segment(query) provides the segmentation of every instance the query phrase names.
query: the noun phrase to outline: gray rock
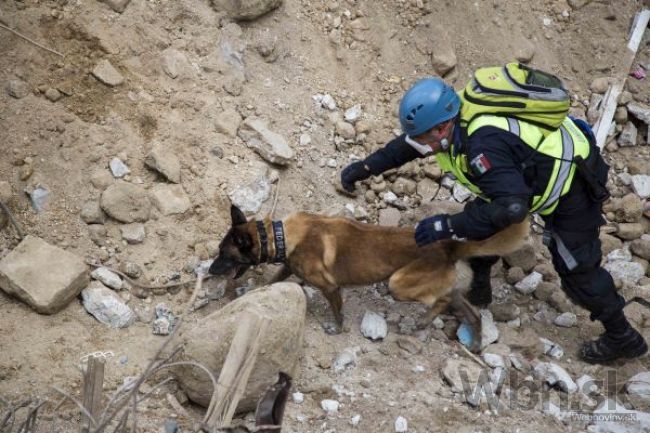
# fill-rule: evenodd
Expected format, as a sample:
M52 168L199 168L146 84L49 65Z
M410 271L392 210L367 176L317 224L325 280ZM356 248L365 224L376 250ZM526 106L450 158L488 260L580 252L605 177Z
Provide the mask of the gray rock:
M636 194L643 199L650 197L650 175L644 175L638 174L640 175L635 175L631 176L633 189Z
M376 313L370 311L366 311L362 320L360 329L363 336L372 340L376 340L385 338L387 334L388 330L388 326L386 320L380 315Z
M379 214L379 225L386 226L394 226L394 227L398 226L401 218L401 213L397 208L389 207L384 209L380 209Z
M186 74L190 66L187 58L184 53L172 48L166 48L161 55L161 63L162 69L167 75L173 79Z
M627 104L628 112L632 114L633 116L647 124L650 123L650 107L646 105L636 102L631 102Z
M104 224L106 217L100 206L99 202L95 201L88 201L82 207L80 215L83 221L88 224Z
M450 43L443 41L443 43L436 43L435 50L431 56L431 62L434 69L440 76L443 76L452 70L457 65L457 58L453 48Z
M564 354L564 350L561 346L554 342L545 338L540 337L539 339L543 345L543 353L555 359L561 359Z
M215 116L215 127L217 131L230 137L236 137L239 128L242 121L242 118L238 111L230 107ZM302 138L301 143L302 145Z
M430 178L426 177L419 182L418 183L416 189L417 194L420 196L423 202L428 202L432 200L437 194L440 187L438 183L434 180Z
M633 123L628 121L625 125L619 137L617 142L619 146L623 147L627 147L636 146L637 134L637 128Z
M591 376L584 374L575 381L578 387L578 391L583 394L589 396L596 395L599 391L599 387L597 383L596 379Z
M620 260L616 260L606 263L603 267L608 271L609 271L613 278L625 286L633 286L638 283L641 278L645 275L645 270L640 263Z
M287 165L295 155L293 151L282 136L269 130L265 122L261 119L253 117L247 117L244 121L239 129L238 134L241 139L246 142L247 146L252 148L263 158L269 162L281 165Z
M346 110L344 114L344 117L346 121L354 124L361 116L362 112L361 105L354 105Z
M98 170L93 173L90 179L90 183L99 190L104 190L113 183L114 183L114 179L110 173L103 169L102 170Z
M533 371L536 377L546 382L551 386L555 386L569 394L574 393L578 389L576 384L568 373L561 367L554 363L540 362L534 367Z
M29 305L37 312L43 314L53 314L64 308L88 284L89 278L88 268L82 259L37 237L27 235L15 248L0 261L0 288L8 294L16 297Z
M245 214L250 215L257 213L260 209L262 205L270 196L271 188L269 183L265 176L260 176L249 184L240 186L238 187L228 194L230 201L242 210Z
M96 245L101 246L105 245L106 241L107 234L107 230L105 226L100 224L90 224L87 226L88 230L89 237Z
M332 365L335 372L339 372L344 370L349 367L356 365L359 351L360 353L360 348L355 346L346 348L339 354Z
M499 304L493 303L489 305L489 309L491 312L495 320L501 322L507 322L518 318L520 313L520 308L516 305L508 302Z
M341 137L346 140L351 140L355 138L356 132L354 126L351 124L342 120L340 120L335 123L336 133Z
M121 225L120 228L122 238L129 244L138 244L144 242L146 237L145 226L140 223L133 223L129 224Z
M150 217L151 204L145 190L141 187L136 185L124 182L119 182L109 186L102 194L100 204L103 210L111 217L123 223L140 222L146 222Z
M173 330L178 320L172 312L170 308L167 304L163 303L158 303L155 308L155 318L152 324L152 333L155 335L169 335Z
M616 235L620 238L624 240L630 240L639 239L643 235L645 231L645 226L641 223L618 223L617 228Z
M504 261L511 267L518 267L522 269L525 273L531 272L537 263L535 255L536 251L532 244L526 243L518 250L514 252L503 257Z
M328 94L322 95L319 94L314 97L315 99L322 107L332 111L336 110L337 107L336 102L332 96Z
M115 273L104 267L100 267L95 269L91 273L91 277L94 279L100 281L104 285L114 290L121 290L123 287L123 282L119 275Z
M650 260L650 238L642 238L634 240L630 244L630 248L633 253L637 256L642 258L646 260Z
M117 294L103 285L99 282L92 282L88 287L81 292L84 308L100 322L112 328L123 328L135 323L137 315L127 306Z
M109 162L109 167L112 173L115 178L121 178L125 176L130 173L130 169L119 158L115 157Z
M595 93L591 93L590 102L589 107L587 111L587 119L590 124L594 124L598 119L600 115L601 109L601 104L603 100L603 95Z
M181 165L176 155L171 151L161 146L156 146L149 152L144 161L146 165L164 176L169 181L177 184L181 182Z
M277 378L277 371L283 371L295 378L299 368L303 345L306 315L306 298L300 286L294 283L283 282L260 288L232 301L219 310L203 318L192 327L185 328L181 333L180 338L183 345L182 359L196 361L212 371L220 371L230 348L230 344L245 311L252 311L269 320L264 332L256 363L243 396L238 405L238 412L253 410L256 406L258 399ZM178 367L174 372L178 382L191 400L207 408L213 393L212 384L206 380L205 374L193 367Z
M136 279L140 278L144 274L141 268L138 264L133 262L128 261L120 263L120 270L125 274L131 278Z
M554 324L561 327L574 327L577 322L577 318L575 314L571 312L566 312L561 314L554 319Z
M321 400L321 408L326 412L330 414L334 414L338 411L340 404L337 400L329 399L323 399L325 400Z
M530 294L534 292L539 284L541 283L543 278L541 274L535 271L534 271L522 280L515 285L515 287L520 293L525 294Z
M453 187L452 192L454 199L460 203L462 203L472 197L473 193L467 188L460 183L456 182Z
M189 210L191 206L191 203L182 186L180 185L156 184L151 190L151 197L152 201L158 210L164 215L182 214Z
M394 181L391 187L392 191L399 196L408 195L413 194L416 190L416 184L413 180L400 176Z
M499 367L504 368L505 366L505 362L503 356L496 354L490 353L487 353L483 354L483 359L487 365L491 367L491 368L495 368Z
M25 192L29 195L31 205L35 212L39 213L45 210L49 201L50 192L45 188L40 186L32 190L25 189Z
M214 9L220 12L225 12L229 18L236 20L253 20L279 7L284 2L281 0L240 0L236 1L228 0L211 0L212 6Z
M638 373L629 379L626 383L626 389L629 394L641 397L645 399L650 399L650 371L645 371Z
M124 12L124 11L131 0L99 0L109 6L112 10L118 13L120 13Z
M498 340L499 336L499 331L494 321L492 314L489 310L485 309L480 309L481 327L481 343L480 348L483 349Z
M17 79L12 79L7 82L6 89L7 93L12 97L17 99L21 99L25 97L29 94L30 90L28 85L24 81Z
M600 94L604 94L607 90L609 86L609 78L607 77L599 77L594 79L593 79L590 85L590 90L594 93Z
M442 377L450 386L453 393L464 395L469 404L473 406L477 406L483 396L482 393L476 393L472 392L464 394L464 380L467 380L472 390L478 383L483 369L473 362L467 359L459 359L447 358L441 370Z
M394 424L394 429L395 433L406 433L408 430L408 423L406 419L402 416L398 416L395 421Z
M56 102L61 99L62 95L57 89L52 88L48 88L45 92L44 94L47 99L52 102Z
M100 61L92 71L92 75L96 77L99 81L109 86L114 87L119 85L124 82L124 78L113 66L109 61L104 59Z

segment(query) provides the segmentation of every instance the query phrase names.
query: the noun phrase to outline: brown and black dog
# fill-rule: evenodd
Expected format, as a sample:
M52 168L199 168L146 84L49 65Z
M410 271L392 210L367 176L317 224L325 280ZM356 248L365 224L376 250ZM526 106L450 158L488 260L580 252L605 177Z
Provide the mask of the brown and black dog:
M503 255L513 252L521 246L529 230L528 220L509 227L483 241L444 240L422 247L416 246L413 228L398 228L366 224L343 218L330 217L301 212L290 215L281 221L272 222L268 217L260 221L248 221L242 211L235 206L231 206L232 226L220 244L218 256L211 265L210 273L218 275L230 275L237 279L248 267L269 262L283 262L286 266L282 278L294 274L309 284L320 289L331 305L337 325L335 331L340 331L343 320L340 288L344 286L365 285L388 280L389 290L396 299L404 301L419 301L432 308L423 320L428 323L452 302L466 315L475 330L480 329L477 314L463 296L452 296L470 285L472 273L464 259L474 256Z

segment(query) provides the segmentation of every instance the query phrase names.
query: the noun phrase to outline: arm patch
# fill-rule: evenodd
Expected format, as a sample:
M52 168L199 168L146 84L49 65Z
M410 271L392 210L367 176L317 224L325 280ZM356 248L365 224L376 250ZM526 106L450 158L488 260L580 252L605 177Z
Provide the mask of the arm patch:
M479 155L474 158L470 161L470 165L473 171L476 176L481 176L492 168L492 165L490 161L484 153L480 153Z

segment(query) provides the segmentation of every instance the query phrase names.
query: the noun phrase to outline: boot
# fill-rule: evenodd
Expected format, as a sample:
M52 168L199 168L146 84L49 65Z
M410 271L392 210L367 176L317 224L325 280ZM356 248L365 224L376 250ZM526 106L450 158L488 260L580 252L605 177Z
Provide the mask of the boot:
M629 359L639 357L647 353L648 347L644 339L638 331L631 327L626 332L620 335L613 335L606 332L597 339L586 343L581 347L580 356L584 361L592 364L609 362L621 358L625 358Z

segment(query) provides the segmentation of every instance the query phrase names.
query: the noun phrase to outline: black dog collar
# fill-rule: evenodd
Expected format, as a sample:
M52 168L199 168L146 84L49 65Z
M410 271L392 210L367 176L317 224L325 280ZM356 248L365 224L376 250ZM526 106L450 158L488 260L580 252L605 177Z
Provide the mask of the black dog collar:
M281 263L285 262L286 258L286 252L285 237L283 228L282 221L272 221L273 230L275 247L276 253L274 259L274 263Z
M273 233L273 239L275 250L275 256L272 261L274 263L283 263L286 259L286 247L283 226L281 221L272 221ZM269 261L268 247L269 243L268 235L263 221L256 221L256 225L260 241L260 254L259 263L265 263Z

